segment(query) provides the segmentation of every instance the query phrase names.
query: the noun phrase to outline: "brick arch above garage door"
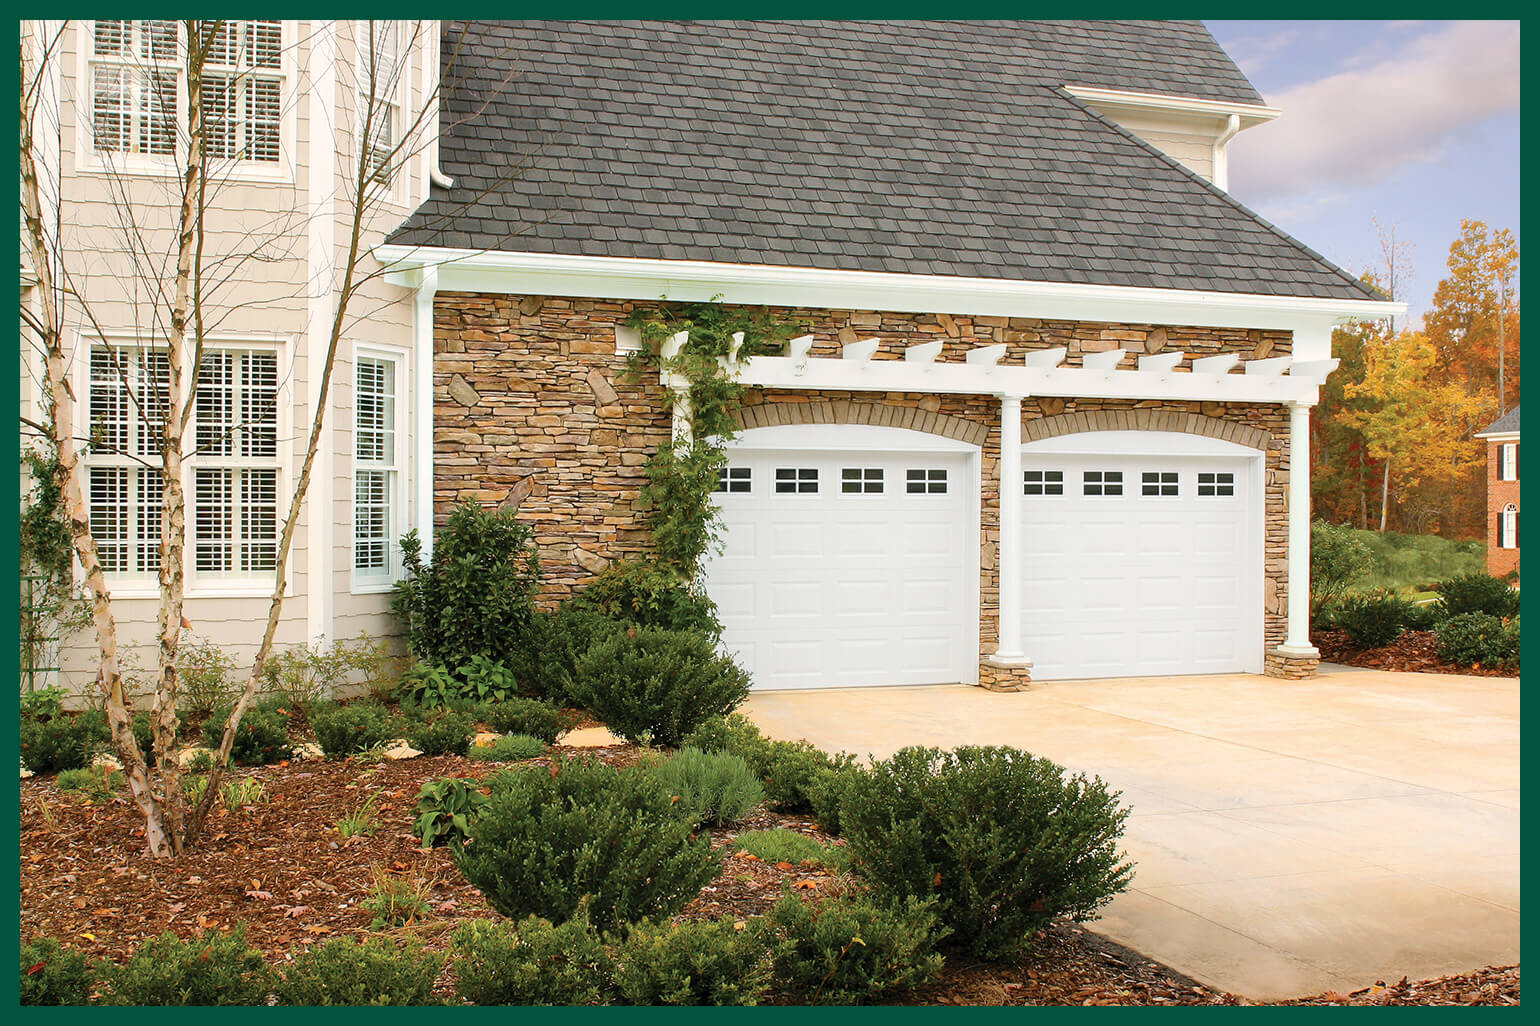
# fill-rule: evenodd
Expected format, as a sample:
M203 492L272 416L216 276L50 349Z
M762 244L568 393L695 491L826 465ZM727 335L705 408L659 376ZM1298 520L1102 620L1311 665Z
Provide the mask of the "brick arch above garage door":
M787 425L815 424L863 424L919 431L982 446L989 433L989 425L958 417L923 410L916 407L856 402L842 399L810 402L768 402L741 407L738 419L742 429Z
M1023 427L1023 442L1031 442L1059 436L1093 431L1116 430L1171 431L1198 435L1228 441L1265 452L1273 440L1272 435L1264 429L1228 420L1192 413L1152 409L1084 411L1028 420Z

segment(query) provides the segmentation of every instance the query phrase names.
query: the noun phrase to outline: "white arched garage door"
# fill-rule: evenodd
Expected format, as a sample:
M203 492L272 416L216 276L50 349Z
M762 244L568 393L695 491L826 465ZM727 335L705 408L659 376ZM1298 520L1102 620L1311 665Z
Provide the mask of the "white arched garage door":
M1022 638L1034 680L1263 671L1262 512L1262 453L1227 441L1180 433L1105 430L1047 439L1023 446Z
M724 625L723 644L751 674L757 689L779 689L967 682L976 680L978 652L978 447L921 432L864 425L795 425L750 429L735 439L718 496L724 527L722 552L707 561L704 580Z

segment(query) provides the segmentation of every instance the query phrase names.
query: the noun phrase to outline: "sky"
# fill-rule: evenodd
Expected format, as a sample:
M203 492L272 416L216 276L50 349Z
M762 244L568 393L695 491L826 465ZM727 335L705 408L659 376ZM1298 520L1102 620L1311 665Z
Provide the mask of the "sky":
M1429 307L1463 217L1519 232L1519 23L1489 21L1205 21L1207 27L1266 100L1284 113L1275 121L1241 132L1230 145L1230 193L1257 213L1355 275L1384 264L1375 220L1400 243L1409 243L1411 272L1397 298L1406 301L1413 326Z

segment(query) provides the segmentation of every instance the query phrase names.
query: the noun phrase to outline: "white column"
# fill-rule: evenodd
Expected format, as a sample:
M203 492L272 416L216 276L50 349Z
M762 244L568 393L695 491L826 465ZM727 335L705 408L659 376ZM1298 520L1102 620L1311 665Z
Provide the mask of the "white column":
M1276 650L1282 655L1297 657L1318 657L1319 653L1309 641L1310 496L1309 403L1290 403L1290 467L1287 501L1288 529L1288 570L1287 641Z
M1021 586L1023 569L1021 563L1022 480L1021 465L1021 395L1001 395L1001 422L998 491L999 523L997 553L998 589L997 651L988 661L991 665L1019 667L1031 666L1021 643Z
M414 498L412 516L421 544L421 558L426 564L433 552L434 450L433 428L434 388L434 339L433 335L434 301L438 287L438 267L430 264L421 271L421 279L413 298L413 356L414 372L409 386L413 404L413 447L415 455L411 469Z

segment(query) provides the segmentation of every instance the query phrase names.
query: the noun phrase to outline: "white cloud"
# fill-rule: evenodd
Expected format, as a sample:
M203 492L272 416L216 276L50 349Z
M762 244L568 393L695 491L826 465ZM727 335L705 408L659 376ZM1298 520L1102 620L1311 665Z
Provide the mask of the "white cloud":
M1254 78L1266 67L1286 51L1299 35L1297 29L1284 29L1279 31L1261 35L1246 36L1234 39L1225 44L1227 51L1242 71L1250 78Z
M1518 22L1456 22L1406 40L1394 54L1266 97L1285 113L1277 121L1242 133L1232 144L1232 192L1254 204L1334 186L1369 186L1384 181L1403 167L1436 161L1454 145L1460 130L1493 115L1518 109L1520 90L1519 29Z

